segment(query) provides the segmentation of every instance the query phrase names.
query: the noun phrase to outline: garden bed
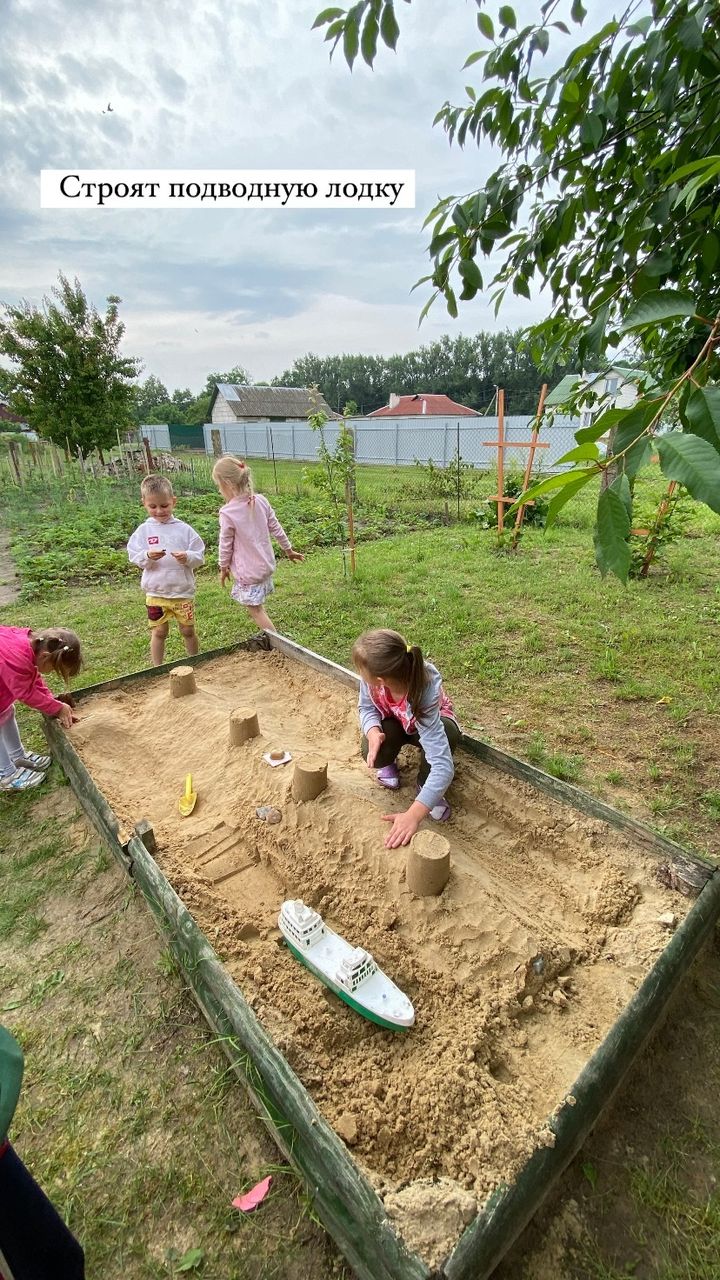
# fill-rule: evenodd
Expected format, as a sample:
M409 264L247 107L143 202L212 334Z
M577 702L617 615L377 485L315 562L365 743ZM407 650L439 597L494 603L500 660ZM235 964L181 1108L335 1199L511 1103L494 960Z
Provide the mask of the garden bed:
M393 797L379 790L359 757L353 676L277 637L274 652L235 651L197 664L197 694L173 700L167 674L149 673L86 692L72 742L99 791L90 788L71 747L65 752L67 772L118 850L123 845L158 913L189 926L174 894L167 898L156 868L132 833L139 818L150 818L157 843L156 862L218 953L272 1043L270 1075L288 1063L326 1122L341 1136L377 1196L349 1198L356 1231L327 1202L331 1187L318 1188L325 1219L361 1276L422 1276L443 1263L467 1224L475 1219L443 1275L483 1274L521 1226L547 1184L594 1118L718 913L717 876L672 940L660 916L684 917L689 900L659 884L657 851L672 858L674 847L587 797L477 742L458 755L452 822L444 829L451 846L452 878L439 899L414 899L404 883L405 850L385 850L381 814L407 807L414 775L412 752L402 767L404 790ZM364 945L416 1004L417 1026L403 1037L368 1024L322 988L277 942L276 911L285 897L302 897L351 942ZM271 769L261 758L270 745L327 757L330 787L315 801L297 806L289 794L292 767ZM269 1087L271 1123L303 1169L302 1141L327 1142L352 1183L339 1143L305 1107L300 1141L288 1143L273 1107L285 1100L261 1067L256 1094ZM256 707L262 736L232 749L228 741L229 714L239 706ZM182 821L176 803L188 771L200 795L194 815ZM282 821L270 826L256 818L257 805L279 807ZM384 1225L375 1242L364 1241L371 1217ZM385 1214L416 1257L393 1243ZM601 814L627 826L625 835L601 819ZM384 1270L367 1257L379 1248ZM598 1050L590 1078L585 1065Z

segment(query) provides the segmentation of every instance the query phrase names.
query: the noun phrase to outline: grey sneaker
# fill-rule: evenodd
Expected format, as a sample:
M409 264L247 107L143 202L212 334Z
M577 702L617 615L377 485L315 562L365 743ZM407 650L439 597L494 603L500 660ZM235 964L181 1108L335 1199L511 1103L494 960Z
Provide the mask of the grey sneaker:
M25 768L37 771L44 771L48 769L53 761L51 755L43 755L33 752L26 752L21 755L13 758L13 761L18 768Z
M40 785L45 779L45 773L26 768L18 768L13 773L0 777L0 792L20 791Z

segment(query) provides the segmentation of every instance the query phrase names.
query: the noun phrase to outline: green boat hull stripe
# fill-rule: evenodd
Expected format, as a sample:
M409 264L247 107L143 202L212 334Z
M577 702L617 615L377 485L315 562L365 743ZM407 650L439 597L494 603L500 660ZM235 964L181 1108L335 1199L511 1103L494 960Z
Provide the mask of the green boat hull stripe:
M357 1002L351 995L343 990L340 986L335 984L311 964L308 957L295 947L289 940L285 938L286 945L292 953L314 976L331 990L350 1007L365 1018L385 1029L398 1032L403 1032L409 1030L409 1028L384 1019Z

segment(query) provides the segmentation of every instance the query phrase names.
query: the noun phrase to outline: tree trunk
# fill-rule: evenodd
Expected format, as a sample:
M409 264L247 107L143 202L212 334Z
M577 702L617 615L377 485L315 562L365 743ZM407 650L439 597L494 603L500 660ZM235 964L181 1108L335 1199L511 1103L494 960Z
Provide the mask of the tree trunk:
M603 470L601 478L601 491L607 489L620 474L619 464L615 463ZM607 447L607 456L612 457L615 447L615 440L617 428L613 426L609 433Z

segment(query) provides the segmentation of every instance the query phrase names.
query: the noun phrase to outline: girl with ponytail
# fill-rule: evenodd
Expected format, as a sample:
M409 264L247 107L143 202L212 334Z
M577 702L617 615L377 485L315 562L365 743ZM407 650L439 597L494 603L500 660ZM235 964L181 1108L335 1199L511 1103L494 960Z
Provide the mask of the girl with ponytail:
M303 561L304 555L294 550L271 505L265 497L254 492L252 477L245 460L226 454L214 464L212 476L226 503L219 511L220 528L219 551L220 582L223 586L228 578L234 579L231 597L245 606L256 625L267 632L276 630L265 608L265 601L274 590L273 573L276 565L270 536L274 537L290 561Z
M440 674L433 664L424 660L420 646L408 645L402 635L388 628L364 632L353 645L352 660L360 676L359 715L362 734L361 750L369 768L377 768L377 783L393 791L400 787L400 775L395 761L403 745L419 746L421 755L417 779L416 798L406 811L382 817L392 824L384 843L390 848L408 844L422 820L428 816L437 821L446 821L452 813L444 795L454 775L452 751L461 739L461 732L450 700L444 691Z

